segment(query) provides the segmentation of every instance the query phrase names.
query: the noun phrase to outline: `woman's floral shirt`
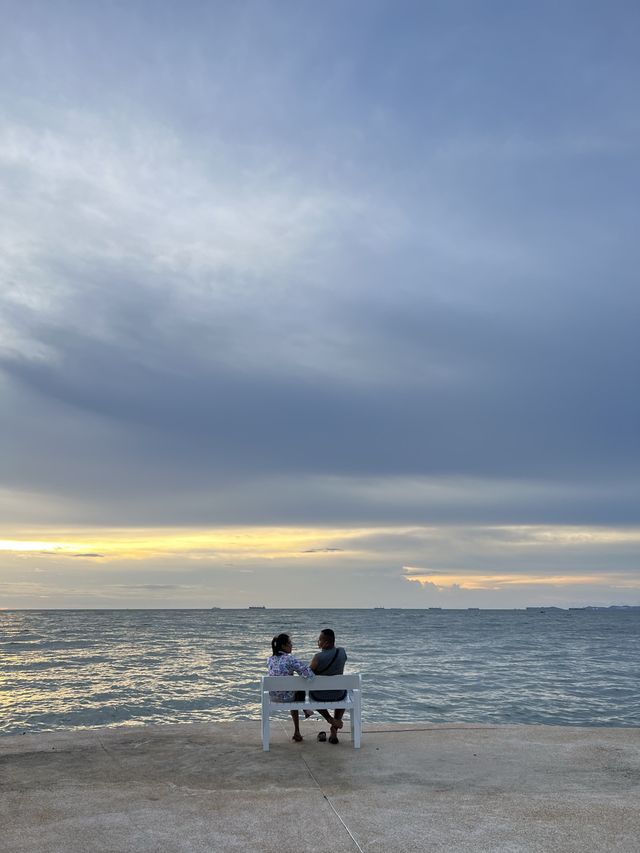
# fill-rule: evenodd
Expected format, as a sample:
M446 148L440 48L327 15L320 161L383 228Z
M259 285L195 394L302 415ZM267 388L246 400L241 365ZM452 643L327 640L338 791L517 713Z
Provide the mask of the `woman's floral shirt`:
M278 676L290 675L297 673L302 676L310 679L314 677L314 673L307 664L302 663L291 654L283 654L270 656L267 662L269 675ZM294 691L273 691L269 693L272 700L278 702L289 702L294 700Z

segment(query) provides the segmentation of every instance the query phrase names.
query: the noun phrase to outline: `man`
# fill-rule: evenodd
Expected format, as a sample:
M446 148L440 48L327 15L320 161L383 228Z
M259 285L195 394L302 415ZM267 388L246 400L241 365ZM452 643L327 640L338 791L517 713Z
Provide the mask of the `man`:
M310 664L311 670L317 675L339 675L343 673L347 655L343 648L335 648L335 632L329 628L325 628L320 633L318 640L319 652L315 654ZM333 717L327 709L319 709L318 713L330 723L330 732L329 743L338 744L337 731L343 727L342 718L346 709L334 709ZM347 691L335 690L331 691L310 691L310 698L314 701L322 701L333 702L343 700Z

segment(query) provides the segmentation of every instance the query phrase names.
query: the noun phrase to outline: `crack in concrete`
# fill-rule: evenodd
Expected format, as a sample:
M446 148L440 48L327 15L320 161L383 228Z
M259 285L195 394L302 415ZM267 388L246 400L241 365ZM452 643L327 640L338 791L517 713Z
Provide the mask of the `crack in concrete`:
M333 804L329 796L325 792L320 783L313 773L303 755L300 755L300 759L304 765L311 778L326 801L344 828L357 849L360 853L364 853L363 849L360 845L348 826ZM278 720L278 722L285 733L286 733L286 729L282 721Z

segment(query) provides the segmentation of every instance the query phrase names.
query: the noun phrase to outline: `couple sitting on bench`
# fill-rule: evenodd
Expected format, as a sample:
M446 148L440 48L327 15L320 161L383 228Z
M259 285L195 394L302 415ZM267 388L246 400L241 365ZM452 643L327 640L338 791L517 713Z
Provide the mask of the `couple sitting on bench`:
M341 647L335 648L335 635L333 629L325 628L320 633L318 640L319 652L315 654L309 665L303 663L292 655L292 641L288 634L282 633L273 638L272 643L273 654L268 660L268 674L274 676L292 675L296 673L307 678L312 678L316 675L342 675L347 657L345 650ZM330 724L330 733L329 742L334 744L338 743L337 731L343 727L342 717L345 709L336 708L332 716L327 709L318 709L318 713ZM281 691L270 693L271 701L278 702L304 701L306 691ZM335 702L344 699L346 691L310 691L310 698L315 701ZM299 710L290 710L294 728L293 741L303 741L299 726ZM304 711L306 717L311 716L314 711Z

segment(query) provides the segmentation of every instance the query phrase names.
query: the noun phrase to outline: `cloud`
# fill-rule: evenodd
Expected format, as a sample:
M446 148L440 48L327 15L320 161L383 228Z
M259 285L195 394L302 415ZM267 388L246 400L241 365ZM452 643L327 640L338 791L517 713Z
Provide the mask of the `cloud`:
M547 206L534 199L524 210L543 230L523 233L504 223L503 212L470 202L462 213L451 208L453 186L445 181L427 200L390 192L386 179L374 179L365 193L356 181L322 181L269 146L249 154L223 138L212 140L216 156L193 155L193 141L144 118L133 129L91 114L70 112L45 133L10 124L0 143L0 161L7 177L19 175L23 191L5 206L6 289L2 304L6 345L2 355L10 413L4 421L16 466L7 470L7 483L45 494L48 490L82 500L91 486L76 481L86 472L101 485L105 504L128 478L156 490L159 476L199 495L204 481L239 481L303 477L309 486L330 475L375 493L379 478L388 478L387 493L409 476L442 483L447 477L506 482L530 497L532 479L568 491L589 480L596 488L638 477L632 425L639 418L629 370L638 349L633 318L637 303L624 253L615 252L621 273L609 288L625 311L601 299L602 242L567 256L566 245L585 238L580 217L559 235L548 231L539 216ZM61 444L77 447L79 471L44 463ZM41 448L42 461L28 464L34 448Z
M619 529L635 525L640 488L638 364L637 128L632 119L639 70L626 12L589 10L577 21L567 12L501 15L427 11L416 3L400 24L385 3L363 10L326 5L319 14L300 6L283 18L270 3L180 10L172 5L73 9L15 5L0 36L0 71L7 95L0 139L0 381L3 464L0 485L1 518L18 531L80 527L222 528L228 525L371 530L366 544L406 592L401 566L424 562L449 576L565 576L572 572L616 572L625 548ZM615 540L585 540L583 545L510 540L523 527L560 531L568 524L586 533L609 525ZM358 559L346 541L304 540L304 560ZM218 559L214 548L189 551L191 564ZM109 557L109 552L87 542L74 553ZM453 528L462 541L443 547ZM576 561L565 567L564 548Z
M406 579L413 583L418 583L423 588L429 588L439 590L455 589L476 590L500 590L516 587L537 587L542 586L553 589L571 586L585 588L594 587L609 587L614 583L626 589L640 589L640 582L635 579L608 574L604 576L600 573L592 575L546 575L540 576L522 573L514 574L473 575L458 573L449 575L439 572L424 570L425 574L414 574L418 570L414 567L402 567L407 573Z
M326 547L328 548L320 548L306 549L301 553L339 553L344 552L344 548L332 548Z
M127 585L118 585L118 588L128 590L156 591L175 590L187 590L193 588L188 585L172 584L131 584Z

